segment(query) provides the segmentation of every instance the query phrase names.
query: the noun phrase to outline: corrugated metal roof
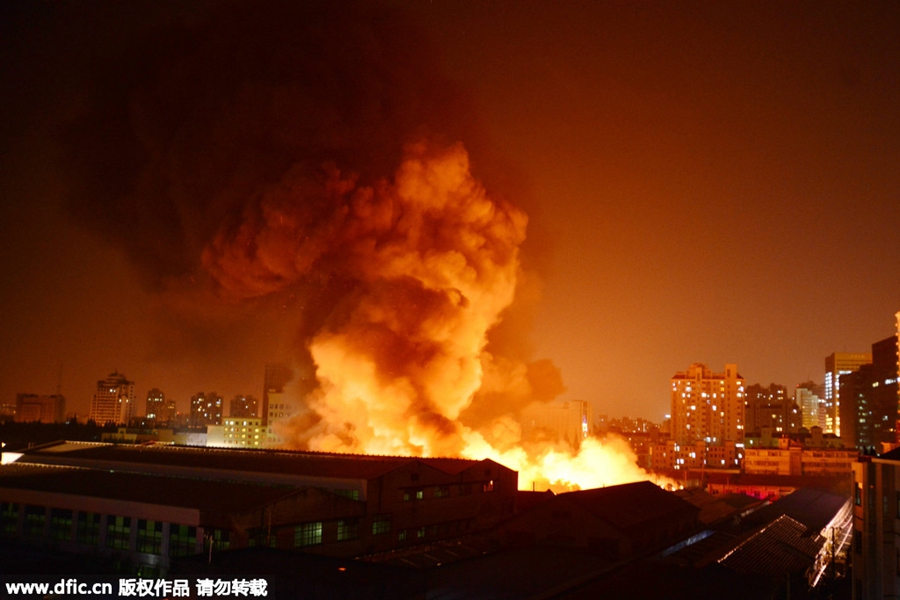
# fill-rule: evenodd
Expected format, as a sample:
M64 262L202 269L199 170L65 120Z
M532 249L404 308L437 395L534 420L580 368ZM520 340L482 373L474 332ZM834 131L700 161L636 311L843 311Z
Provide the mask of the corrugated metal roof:
M729 553L717 562L739 573L777 576L793 572L801 572L814 564L816 556L824 543L824 539L818 536L806 536L807 527L784 514L772 523L741 543Z
M778 515L786 515L805 526L808 530L807 535L815 535L830 523L843 507L851 501L848 497L817 488L810 487L799 489L775 502L758 510L746 517L745 522L760 524L775 520Z

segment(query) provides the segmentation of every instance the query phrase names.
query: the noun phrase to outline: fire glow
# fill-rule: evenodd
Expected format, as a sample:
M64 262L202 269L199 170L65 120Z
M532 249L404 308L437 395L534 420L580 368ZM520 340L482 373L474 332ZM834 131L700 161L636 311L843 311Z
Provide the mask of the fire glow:
M326 165L320 173L292 172L248 204L239 222L222 228L203 253L203 263L224 291L240 299L257 298L287 290L297 285L329 285L334 279L345 283L305 345L315 364L318 388L301 400L302 409L279 431L289 447L338 452L490 458L520 472L520 486L592 487L646 479L625 442L586 440L577 452L565 445L524 440L515 413L491 411L491 403L504 403L514 396L522 407L534 401L534 366L490 352L489 335L512 303L521 274L519 247L525 239L527 216L510 203L490 196L470 172L468 155L460 143L446 148L421 142L409 145L393 179L362 186L356 176Z

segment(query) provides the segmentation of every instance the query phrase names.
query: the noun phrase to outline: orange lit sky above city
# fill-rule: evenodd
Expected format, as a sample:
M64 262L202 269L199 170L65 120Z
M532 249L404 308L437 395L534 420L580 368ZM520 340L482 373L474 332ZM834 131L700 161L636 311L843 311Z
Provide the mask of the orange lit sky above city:
M184 410L198 390L261 396L264 363L283 360L297 349L299 331L311 331L328 294L307 281L270 295L213 293L224 277L209 264L212 240L234 224L236 206L278 183L297 157L307 170L329 161L368 184L396 176L402 144L421 136L466 148L472 173L490 194L528 216L516 297L492 343L524 361L551 360L566 386L559 399L592 401L595 413L661 420L669 410L669 378L698 361L717 371L734 362L748 383L787 385L823 379L824 358L833 352L867 352L871 344L895 333L900 291L900 5L894 2L479 2L386 2L387 13L367 2L328 9L266 7L267 16L237 17L218 3L8 2L0 6L0 249L0 332L0 402L13 403L17 392L65 394L69 411L85 415L97 382L116 369L135 382L139 414L148 389L158 386Z

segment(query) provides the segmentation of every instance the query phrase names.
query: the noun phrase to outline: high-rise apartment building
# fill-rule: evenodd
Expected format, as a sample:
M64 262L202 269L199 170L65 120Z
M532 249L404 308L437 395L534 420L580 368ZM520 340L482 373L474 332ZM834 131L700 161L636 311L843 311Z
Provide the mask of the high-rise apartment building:
M146 410L145 414L147 419L160 422L170 420L166 417L167 407L165 395L159 388L154 388L147 392L146 403Z
M248 395L237 395L230 401L229 416L236 418L253 418L258 417L258 401L254 396Z
M714 373L704 364L694 363L687 371L677 373L671 378L672 408L672 439L679 444L689 444L700 441L715 445L720 445L729 442L739 443L743 441L745 403L743 378L739 375L735 364L726 364L724 373Z
M215 392L211 392L207 394L201 391L191 399L190 418L190 425L194 427L200 427L210 425L220 425L222 422L223 410L222 412L223 398Z
M858 370L861 365L871 363L872 359L871 353L834 353L825 358L825 377L824 382L825 390L825 403L826 415L825 432L841 436L840 417L840 376Z
M135 409L134 388L134 382L127 380L125 376L116 371L110 374L106 379L98 381L97 390L92 399L89 418L98 424L114 423L119 424L127 424L134 416Z
M824 393L824 385L811 381L807 381L802 383L797 384L794 394L796 404L800 407L802 415L802 427L809 430L813 427L818 427L825 431L825 419L826 415Z
M855 371L842 375L840 379L840 398L841 436L847 444L860 449L873 448L880 454L897 442L898 396L897 335L872 344L872 363L862 365Z
M801 408L788 393L785 386L774 384L764 387L759 384L753 384L745 387L745 431L747 435L761 432L763 428L768 428L775 434L797 433L801 425Z

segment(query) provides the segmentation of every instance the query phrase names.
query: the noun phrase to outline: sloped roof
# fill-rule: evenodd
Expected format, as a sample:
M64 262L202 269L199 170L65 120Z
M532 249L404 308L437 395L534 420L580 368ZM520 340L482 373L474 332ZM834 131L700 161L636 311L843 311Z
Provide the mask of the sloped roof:
M574 503L586 511L620 529L625 531L664 520L689 514L697 514L700 510L688 502L648 481L633 483L581 491L563 493L558 496L560 500Z
M798 522L808 529L808 535L814 535L826 527L844 506L850 501L848 497L818 488L809 487L799 489L775 502L756 511L745 518L746 523L761 524L776 520L780 515L785 515Z
M273 450L241 449L229 449L156 444L136 445L72 442L56 442L27 451L18 462L27 463L85 465L108 461L113 462L270 473L315 477L354 479L373 479L414 462L419 462L448 474L456 474L484 462L494 462L449 458L432 458L360 455Z
M718 561L722 565L739 573L776 576L794 572L801 572L813 564L817 554L825 542L820 536L806 536L807 526L783 514L769 525L745 540Z

